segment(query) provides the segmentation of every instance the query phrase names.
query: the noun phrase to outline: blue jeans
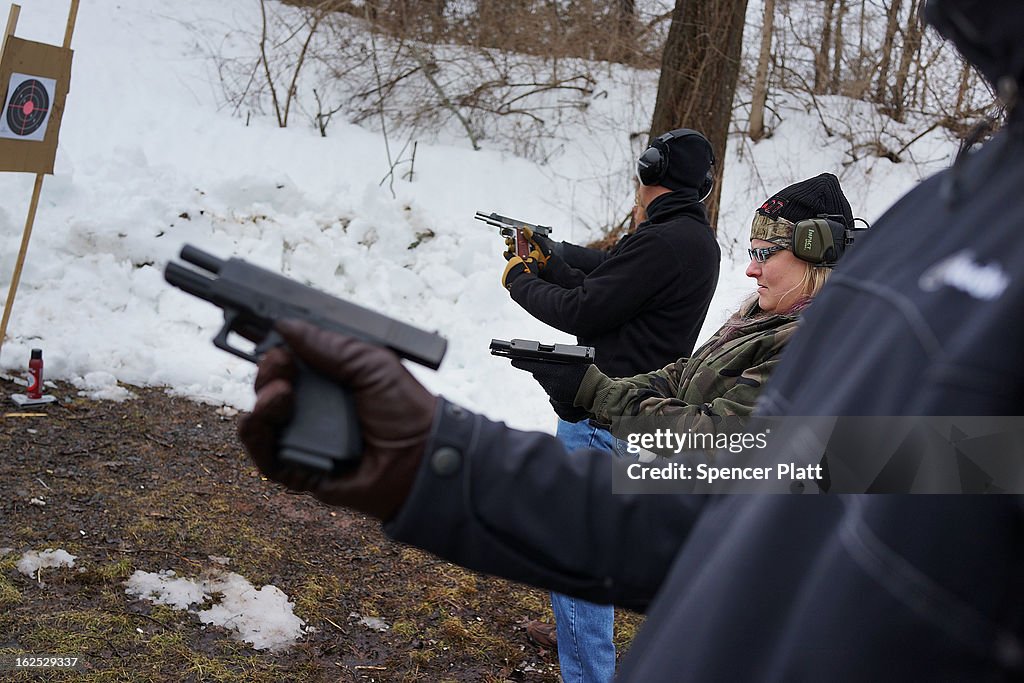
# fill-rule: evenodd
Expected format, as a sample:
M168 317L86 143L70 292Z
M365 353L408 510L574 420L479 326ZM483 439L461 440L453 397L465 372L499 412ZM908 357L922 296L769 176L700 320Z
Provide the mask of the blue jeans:
M556 622L559 664L562 680L566 683L608 683L614 677L616 652L613 640L614 608L610 605L601 605L556 593L551 593L551 602ZM559 420L556 436L569 451L591 448L615 453L616 440L608 431L593 426L586 420L575 424Z

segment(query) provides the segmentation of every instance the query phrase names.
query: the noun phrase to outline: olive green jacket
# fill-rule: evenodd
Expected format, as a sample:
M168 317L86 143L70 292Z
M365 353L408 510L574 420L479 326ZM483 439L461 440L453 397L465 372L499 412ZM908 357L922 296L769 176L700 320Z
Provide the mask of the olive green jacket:
M689 358L682 358L658 371L626 378L608 378L593 366L587 372L575 397L575 405L586 409L601 423L612 424L614 418L645 415L689 417L694 416L747 416L752 412L762 387L778 364L780 353L798 327L798 315L768 315L761 313L755 302L746 307L738 328L732 326L731 339L722 343L718 342L731 325L724 326Z

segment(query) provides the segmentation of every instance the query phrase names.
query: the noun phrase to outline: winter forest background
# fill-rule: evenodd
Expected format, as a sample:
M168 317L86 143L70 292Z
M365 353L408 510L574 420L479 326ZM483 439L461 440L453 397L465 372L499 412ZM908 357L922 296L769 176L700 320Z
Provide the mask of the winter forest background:
M513 426L551 431L554 421L539 387L486 351L491 337L572 341L521 312L500 286L502 244L496 233L471 218L480 209L555 227L554 238L607 244L627 228L634 189L633 160L653 133L681 126L702 129L716 145L720 177L711 204L724 254L720 285L702 337L716 329L752 288L742 274L750 215L767 196L793 181L825 171L839 174L856 214L872 222L919 180L948 165L979 124L1000 113L991 90L920 19L922 0L709 0L701 3L648 0L426 0L304 1L95 0L81 4L74 41L75 63L54 176L48 178L0 363L10 375L21 375L31 348L43 348L49 377L71 381L85 396L130 398L130 385L167 386L173 393L243 409L251 405L253 367L212 347L221 312L164 284L161 270L186 241L222 257L237 256L448 337L450 353L438 373L412 368L432 390ZM6 296L25 218L31 178L6 173L0 180L0 295ZM25 0L17 35L59 45L67 13L66 0Z
M475 211L495 212L554 227L554 239L609 245L629 224L636 158L652 133L683 126L704 130L717 149L719 180L710 203L723 253L720 282L700 337L708 338L754 289L744 272L752 212L777 189L825 171L838 174L856 215L873 222L920 180L950 165L966 141L981 140L1002 114L991 91L920 21L921 0L417 0L309 1L247 0L82 0L73 37L74 65L53 175L47 176L0 360L0 377L20 382L33 348L42 348L55 404L28 412L8 402L0 432L0 666L14 655L82 655L76 678L89 681L558 681L556 655L528 643L524 621L549 616L547 593L475 574L386 539L374 520L287 491L259 476L235 438L236 413L252 405L254 366L212 346L222 311L166 284L162 271L187 242L222 258L239 257L337 296L446 336L449 351L438 372L408 366L427 387L475 411L519 428L553 432L555 417L534 379L487 353L491 338L573 342L520 310L500 284L504 245L496 230L472 219ZM7 298L35 178L4 172L0 177L0 297ZM60 45L70 0L22 0L17 36ZM618 611L615 641L623 652L644 617ZM11 673L5 680L35 680L35 673Z

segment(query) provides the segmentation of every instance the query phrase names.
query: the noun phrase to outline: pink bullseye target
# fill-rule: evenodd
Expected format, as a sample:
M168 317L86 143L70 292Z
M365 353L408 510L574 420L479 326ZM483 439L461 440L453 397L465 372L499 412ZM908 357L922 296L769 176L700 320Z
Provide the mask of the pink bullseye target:
M8 101L5 114L7 126L12 133L19 136L28 136L36 132L46 121L50 106L50 97L44 85L36 79L26 79L15 88Z

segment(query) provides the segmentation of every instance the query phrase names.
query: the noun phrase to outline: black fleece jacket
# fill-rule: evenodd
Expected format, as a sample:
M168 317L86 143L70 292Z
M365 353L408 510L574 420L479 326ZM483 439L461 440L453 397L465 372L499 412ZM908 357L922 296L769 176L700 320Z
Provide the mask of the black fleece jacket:
M608 253L564 243L561 257L552 256L541 277L523 276L513 281L510 291L512 298L533 316L555 328L576 336L579 344L595 347L598 369L611 377L623 377L658 369L692 352L717 284L721 251L708 222L703 204L686 192L674 192L657 197L648 207L648 218L634 233L621 239Z

